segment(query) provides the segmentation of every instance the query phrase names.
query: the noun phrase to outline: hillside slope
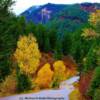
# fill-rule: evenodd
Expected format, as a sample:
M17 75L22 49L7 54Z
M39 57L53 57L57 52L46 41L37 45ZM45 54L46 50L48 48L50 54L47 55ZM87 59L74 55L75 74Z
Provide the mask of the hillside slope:
M23 16L25 16L26 21L29 22L31 21L37 24L39 23L43 24L47 24L46 25L49 29L53 27L56 29L58 29L58 33L62 33L61 34L65 32L65 31L68 32L73 32L79 29L81 28L79 27L83 27L86 22L87 24L88 19L88 15L92 12L93 12L97 9L100 9L100 4L96 3L90 3L74 4L67 5L59 4L53 4L49 3L41 6L34 6L28 9L20 15Z

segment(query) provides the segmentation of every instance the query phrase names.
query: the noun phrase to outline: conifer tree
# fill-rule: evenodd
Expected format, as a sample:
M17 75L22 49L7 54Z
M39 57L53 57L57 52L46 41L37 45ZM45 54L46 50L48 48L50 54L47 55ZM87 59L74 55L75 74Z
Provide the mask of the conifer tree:
M54 51L54 57L57 61L58 60L62 59L63 54L62 47L62 43L61 39L57 39L56 42L55 48Z

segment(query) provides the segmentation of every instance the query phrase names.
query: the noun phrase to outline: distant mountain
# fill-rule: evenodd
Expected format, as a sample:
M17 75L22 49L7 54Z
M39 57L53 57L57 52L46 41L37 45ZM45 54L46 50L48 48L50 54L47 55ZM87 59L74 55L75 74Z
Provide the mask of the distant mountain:
M74 4L65 5L61 4L53 4L49 3L41 6L34 6L28 9L20 15L23 16L25 16L27 22L31 21L37 24L40 23L45 24L47 28L52 29L50 28L55 28L59 34L61 34L65 32L74 32L81 29L82 27L86 26L88 19L90 13L96 11L94 10L100 9L100 4L98 3L90 3Z
M38 6L34 6L30 8L21 14L23 16L25 16L26 20L29 21L33 21L35 23L43 23L43 24L47 22L47 21L51 19L52 16L56 13L57 13L62 10L65 6L66 5L59 5L48 3L48 4L41 6L36 7Z
M51 18L52 19L48 21L46 25L49 29L53 28L57 29L58 33L62 35L62 33L66 32L68 32L66 33L71 32L69 33L77 31L83 28L87 25L87 23L89 16L90 13L96 11L98 9L100 9L100 4L92 3L94 4L90 3L83 3L81 4L77 4L67 5L60 11L54 14L55 15Z
M73 10L81 9L81 12L83 12L87 13L95 11L96 9L100 9L100 4L94 3L89 3L75 4L69 5L57 4L53 4L49 3L41 6L35 6L31 7L22 13L21 12L21 16L25 16L25 17L27 21L27 22L32 21L35 23L40 23L44 24L48 22L50 20L54 19L55 15L58 15L64 12L61 12L65 9L66 9L66 13L68 12L72 13L70 12L74 12L71 10ZM73 20L75 20L73 19L77 20L80 18L76 15L77 16L72 16L71 14L69 15L64 15L59 17L63 19L65 18Z

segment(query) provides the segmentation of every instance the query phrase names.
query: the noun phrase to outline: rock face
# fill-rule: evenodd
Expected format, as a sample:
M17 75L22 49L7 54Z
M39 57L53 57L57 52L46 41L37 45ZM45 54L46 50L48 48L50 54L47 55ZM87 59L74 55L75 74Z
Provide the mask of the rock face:
M51 15L52 12L46 8L43 8L41 11L41 23L45 23L50 19Z
M78 81L79 80L79 76L75 76L73 77L68 80L64 81L60 84L60 88L57 90L46 90L36 93L26 94L13 96L9 96L4 98L0 98L0 100L21 100L32 99L37 100L35 99L39 100L39 98L43 98L40 100L45 100L46 97L46 100L49 100L51 97L51 100L55 100L53 99L57 98L61 100L69 100L69 94L74 90L74 86L72 85L73 83Z

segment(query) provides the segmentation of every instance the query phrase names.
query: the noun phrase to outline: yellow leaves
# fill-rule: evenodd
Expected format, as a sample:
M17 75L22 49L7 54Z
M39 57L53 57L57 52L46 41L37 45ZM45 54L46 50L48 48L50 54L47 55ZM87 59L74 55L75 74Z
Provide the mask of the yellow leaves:
M81 99L81 95L78 89L74 89L76 90L73 90L69 96L69 100L81 100L80 97Z
M97 27L96 25L100 22L100 10L96 10L96 11L90 14L89 18L89 22L90 22L92 26ZM82 35L80 36L86 37L84 38L90 37L94 38L92 37L96 37L100 36L99 34L95 32L96 31L91 28L85 28L83 31Z
M73 69L71 70L67 68L66 67L63 61L61 60L57 60L59 61L54 62L53 66L54 72L51 70L51 67L49 63L46 63L38 72L37 77L35 81L35 82L37 85L38 86L41 88L47 88L51 86L54 87L59 87L59 83L64 80L65 80L70 77L74 75L76 75L76 69Z
M99 23L100 19L100 10L96 10L96 11L90 14L89 22L95 25L97 24L98 21Z
M50 68L50 64L48 63L44 65L39 71L35 82L36 82L36 83L39 87L44 88L50 87L50 82L51 84L53 76L53 72Z
M72 69L66 68L66 67L63 61L61 60L56 61L53 65L54 69L54 80L58 80L56 81L60 82L67 79L68 78L73 76L77 74L77 73L76 69Z
M18 63L19 68L20 66L21 71L27 74L34 74L36 71L39 65L40 57L41 59L41 54L38 48L38 45L36 41L35 36L34 38L31 34L27 36L22 36L20 37L18 42L17 43L17 48L14 54L15 57Z
M7 77L6 78L4 82L0 84L0 90L2 94L2 95L6 95L10 93L12 94L16 92L16 89L17 83L15 74L12 74Z
M56 71L60 72L58 71L64 72L66 70L66 66L65 66L63 61L59 60L60 61L56 61L53 65L54 69L54 71L58 72Z
M89 30L88 28L84 29L82 35L80 35L86 38L89 37L93 37L97 36L97 34L93 29L89 28Z
M54 78L56 78L60 81L67 79L66 78L66 73L65 75L66 67L67 66L65 66L63 61L59 60L57 61L53 64L54 70Z

